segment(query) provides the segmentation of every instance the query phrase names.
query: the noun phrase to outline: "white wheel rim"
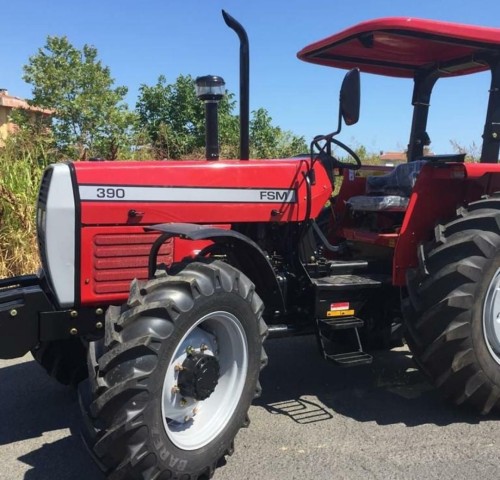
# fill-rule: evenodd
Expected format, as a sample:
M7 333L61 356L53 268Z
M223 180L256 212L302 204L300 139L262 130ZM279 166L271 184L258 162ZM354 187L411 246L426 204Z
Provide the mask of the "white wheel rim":
M224 311L217 311L204 316L191 327L178 344L166 371L162 392L162 414L165 431L172 442L179 448L185 450L199 449L213 441L227 425L237 407L245 385L248 367L248 351L246 334L239 320L231 313ZM190 346L198 353L203 345L203 354L215 356L219 362L220 370L218 382L213 392L207 399L200 401L194 398L184 397L176 390L178 373L176 366L182 365L188 354L187 350Z
M500 364L500 269L498 269L490 283L485 299L483 313L483 327L484 337L489 351L496 362Z

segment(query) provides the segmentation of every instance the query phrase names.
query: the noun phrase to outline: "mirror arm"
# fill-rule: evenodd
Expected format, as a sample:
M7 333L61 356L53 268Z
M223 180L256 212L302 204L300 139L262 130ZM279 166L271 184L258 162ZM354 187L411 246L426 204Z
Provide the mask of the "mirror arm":
M337 131L336 131L329 135L329 136L331 135L332 137L337 135L341 132L343 120L341 108L339 108L338 119L338 124Z

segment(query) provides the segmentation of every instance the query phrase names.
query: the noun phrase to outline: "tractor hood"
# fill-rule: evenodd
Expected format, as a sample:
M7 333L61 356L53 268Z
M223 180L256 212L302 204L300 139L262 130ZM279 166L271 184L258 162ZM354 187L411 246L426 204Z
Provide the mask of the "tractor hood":
M429 70L439 69L441 77L464 75L489 69L486 59L500 54L500 29L475 26L423 19L397 17L372 20L361 23L332 36L314 43L301 50L297 55L299 59L309 62L344 69L359 68L364 72L396 77L414 78L418 72Z
M251 160L242 162L238 160L202 161L103 162L76 162L71 164L77 187L75 196L82 226L103 225L131 225L144 226L170 222L183 222L208 224L268 221L301 221L305 218L307 207L307 188L304 176L309 169L309 159L285 159L281 160ZM316 170L317 179L311 194L313 215L317 215L330 196L331 186L325 171L318 163Z

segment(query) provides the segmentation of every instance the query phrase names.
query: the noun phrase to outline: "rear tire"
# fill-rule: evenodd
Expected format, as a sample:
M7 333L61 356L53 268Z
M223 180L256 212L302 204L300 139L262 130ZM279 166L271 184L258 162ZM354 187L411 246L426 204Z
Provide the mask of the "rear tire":
M500 197L491 197L470 204L467 209L460 209L456 218L447 224L436 227L434 240L419 248L419 268L408 273L407 282L409 297L405 308L406 332L408 343L417 363L438 388L456 404L465 404L473 406L485 414L500 405Z
M253 284L239 271L220 261L209 263L192 263L174 276L165 276L146 282L133 282L128 304L122 308L111 307L106 317L106 332L104 341L94 343L89 350L90 381L92 396L89 412L95 436L93 452L112 479L150 479L183 478L191 480L211 477L219 461L232 452L234 438L241 427L248 425L247 413L253 398L260 394L258 374L267 361L262 345L268 329L262 319L263 304L255 292Z

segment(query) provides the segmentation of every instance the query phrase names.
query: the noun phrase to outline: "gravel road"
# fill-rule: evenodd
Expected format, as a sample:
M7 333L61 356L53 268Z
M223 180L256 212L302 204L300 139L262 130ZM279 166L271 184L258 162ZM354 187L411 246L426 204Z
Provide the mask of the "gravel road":
M320 359L312 337L267 341L270 363L262 375L263 395L250 410L251 426L238 434L235 454L217 471L213 480L266 480L409 479L498 480L500 476L500 415L484 417L450 406L437 395L414 368L407 351L402 350L381 353L372 366L347 369L336 368ZM76 393L51 381L29 355L19 360L0 362L0 480L104 480L88 455L79 436L79 413Z

